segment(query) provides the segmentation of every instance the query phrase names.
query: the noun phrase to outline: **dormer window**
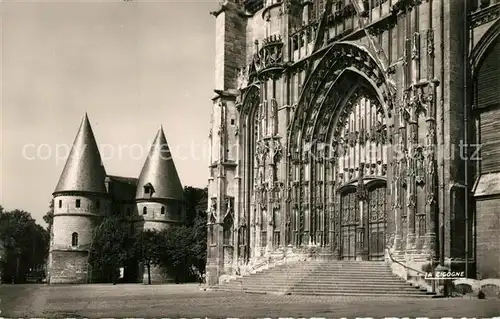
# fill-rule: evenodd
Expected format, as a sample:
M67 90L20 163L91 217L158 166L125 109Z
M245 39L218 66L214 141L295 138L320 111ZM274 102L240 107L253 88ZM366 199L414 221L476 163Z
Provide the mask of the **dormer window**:
M154 191L154 190L153 186L149 183L147 183L147 184L143 186L144 192L144 196L149 195L150 198L153 195Z

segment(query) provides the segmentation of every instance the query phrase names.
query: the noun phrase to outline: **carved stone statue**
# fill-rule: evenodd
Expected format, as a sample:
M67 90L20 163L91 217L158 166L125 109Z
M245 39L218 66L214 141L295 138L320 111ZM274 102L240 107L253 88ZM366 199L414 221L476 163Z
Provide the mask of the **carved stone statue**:
M278 116L278 106L277 102L273 97L271 100L271 105L270 124L270 130L273 135L275 131L276 133L278 129L278 120L277 122Z
M242 89L248 86L248 67L245 67L240 69L239 68L237 81L238 89Z
M276 138L273 142L273 162L276 163L278 162L282 155L282 147L281 142L277 139Z
M232 213L231 198L227 198L226 201L226 214L231 213Z
M261 126L261 131L263 135L265 134L267 123L267 103L265 100L260 106L260 110L261 110L260 114L260 118L259 118Z
M259 175L257 183L259 184L263 184L264 182L264 171L263 167L260 167L259 170L258 177Z
M269 187L273 187L272 186L274 182L274 174L273 169L269 169L268 172L268 179L267 184L268 182Z
M267 153L268 152L268 148L265 142L263 141L259 141L258 143L257 141L256 151L257 159L259 164L263 164Z
M211 201L211 213L214 214L215 217L217 213L217 200L216 198L212 198Z

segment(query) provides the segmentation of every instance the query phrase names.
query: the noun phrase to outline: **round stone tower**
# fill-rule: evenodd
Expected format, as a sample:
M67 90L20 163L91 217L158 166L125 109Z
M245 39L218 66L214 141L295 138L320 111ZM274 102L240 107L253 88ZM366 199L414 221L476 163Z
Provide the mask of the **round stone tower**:
M105 185L106 172L103 166L97 144L88 118L85 113L70 153L53 195L54 201L54 210L53 229L50 247L48 277L50 283L84 283L88 281L88 257L91 246L93 231L102 216L106 213L110 206L110 202Z
M161 126L154 140L145 163L140 174L137 186L136 197L137 217L135 226L137 231L148 230L156 230L160 231L167 228L171 225L177 225L185 222L185 215L183 207L183 189L169 148L162 128ZM163 283L175 280L167 275L165 270L155 267L151 267L150 271L151 279L151 283ZM143 273L143 282L148 283L148 272L142 267Z

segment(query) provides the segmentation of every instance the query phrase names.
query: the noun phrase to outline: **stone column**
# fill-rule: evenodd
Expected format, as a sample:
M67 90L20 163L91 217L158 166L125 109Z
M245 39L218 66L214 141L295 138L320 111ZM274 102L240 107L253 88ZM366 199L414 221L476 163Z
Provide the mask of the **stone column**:
M359 219L360 227L357 228L357 232L358 246L356 249L356 259L361 260L368 260L368 251L369 245L368 241L369 221L369 216L368 201L368 195L366 187L364 183L363 177L364 173L364 163L360 163L357 190L357 197L359 201Z
M333 214L334 234L334 256L336 256L339 260L340 258L342 241L341 240L341 231L340 227L341 223L340 219L341 217L341 208L340 195L336 190L335 184L334 186L334 210Z
M273 238L274 240L274 230L276 225L274 225L274 200L273 196L274 186L274 163L272 163L272 159L270 158L268 168L268 173L269 179L268 177L267 187L265 191L267 192L267 226L266 224L267 230L267 240L266 251L272 251L274 247ZM270 151L270 155L271 157L273 153L272 148L272 139L269 140L271 150Z
M403 194L402 181L405 176L401 176L404 172L402 165L402 159L404 146L404 127L402 127L402 123L400 121L399 126L399 131L395 134L396 136L397 143L395 146L394 179L394 196L395 222L396 230L395 234L394 249L397 251L402 251L403 235L403 223L402 219L403 213L403 208L402 204Z
M427 125L426 144L426 149L425 153L426 157L426 209L426 232L423 250L433 258L436 258L436 227L435 222L437 207L436 199L437 195L436 174L436 147L437 142L436 135L436 88L437 84L434 80L434 60L435 56L434 51L434 32L430 25L426 32L427 74L428 79L432 79L424 102L426 103L428 115L426 121Z
M407 251L415 250L416 246L415 245L415 226L416 204L416 181L415 177L416 171L416 149L418 146L418 138L417 107L418 103L415 96L412 96L412 99L409 103L408 125L409 125L408 153L407 166L408 164L407 175L407 204L408 208L407 223L408 230L407 231L407 243L406 247ZM413 92L409 94L414 94Z
M250 223L248 228L250 241L247 245L250 249L250 253L249 257L252 258L255 256L256 248L255 241L256 243L256 221L255 223L256 215L256 209L255 196L252 196L251 201L249 215L250 213Z

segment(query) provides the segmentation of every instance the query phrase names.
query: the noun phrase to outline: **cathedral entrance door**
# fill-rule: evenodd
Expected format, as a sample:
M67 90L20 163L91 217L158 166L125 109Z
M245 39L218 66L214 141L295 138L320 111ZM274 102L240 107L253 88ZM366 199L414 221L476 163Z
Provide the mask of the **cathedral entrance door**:
M341 227L340 231L341 235L341 259L346 260L356 260L356 230L359 224L359 206L357 198L355 189L341 195L341 200L340 223Z
M386 185L379 185L369 190L368 197L368 205L369 209L368 216L369 220L368 221L369 229L368 233L369 251L369 260L384 260L384 259L386 228L387 221L386 220L387 213L386 208Z

